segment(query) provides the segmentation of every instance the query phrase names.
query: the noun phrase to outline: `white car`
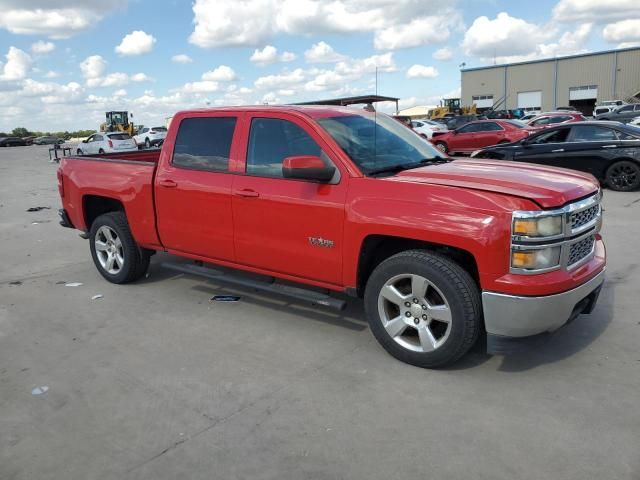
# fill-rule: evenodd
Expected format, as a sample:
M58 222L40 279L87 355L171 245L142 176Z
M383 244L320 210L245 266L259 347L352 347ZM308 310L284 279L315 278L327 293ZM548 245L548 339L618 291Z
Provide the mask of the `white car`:
M167 127L143 127L138 133L138 134L133 137L136 143L140 146L144 145L145 148L149 148L159 143L164 140L167 134Z
M78 145L76 153L79 155L103 154L108 153L119 152L138 151L137 145L133 139L129 134L121 132L101 132L93 135L84 140Z
M530 113L524 113L526 114L519 118L517 119L523 122L526 122L540 115L540 112L538 111Z
M423 119L417 120L411 120L411 125L414 131L428 139L432 138L434 132L444 132L448 130L446 125L441 123L436 122L431 120Z
M610 113L617 109L619 106L626 105L627 102L620 100L607 100L609 101L604 101L597 105L596 106L593 111L593 117L605 113Z
M636 117L627 124L634 125L640 126L640 116Z

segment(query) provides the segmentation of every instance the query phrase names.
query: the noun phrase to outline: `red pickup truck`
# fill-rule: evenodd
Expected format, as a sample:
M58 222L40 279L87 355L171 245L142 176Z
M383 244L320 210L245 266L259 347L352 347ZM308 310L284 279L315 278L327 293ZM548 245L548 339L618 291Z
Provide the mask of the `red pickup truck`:
M287 106L279 107L235 107L180 112L175 115L161 150L96 156L64 157L58 171L62 225L84 231L97 269L110 283L132 282L145 274L152 254L159 250L195 260L198 265L213 264L265 275L277 283L306 284L305 289L289 287L302 299L307 290L327 305L336 305L335 291L362 297L371 332L391 355L405 362L424 367L442 366L463 356L484 330L489 353L511 353L531 336L555 330L574 318L593 309L604 280L605 248L599 233L602 215L600 186L591 175L568 170L518 163L481 160L454 160L387 115L339 107Z

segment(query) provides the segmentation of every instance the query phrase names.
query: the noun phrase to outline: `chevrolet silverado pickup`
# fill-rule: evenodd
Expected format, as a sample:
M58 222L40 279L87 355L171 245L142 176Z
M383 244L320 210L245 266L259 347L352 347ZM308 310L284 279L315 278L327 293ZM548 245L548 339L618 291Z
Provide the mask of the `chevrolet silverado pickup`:
M301 283L309 292L325 291L330 299L340 292L363 298L366 317L376 339L395 358L420 367L439 367L462 357L485 330L488 352L499 354L511 353L532 336L554 331L582 313L591 313L604 281L605 248L599 233L602 219L601 194L597 181L589 174L531 164L469 159L453 159L387 115L340 107L312 106L264 107L260 106L184 111L174 116L161 151L64 157L58 171L58 186L62 202L61 225L82 230L98 272L107 280L120 285L144 277L153 253L160 251L194 260L201 267L210 264L260 274L280 284Z

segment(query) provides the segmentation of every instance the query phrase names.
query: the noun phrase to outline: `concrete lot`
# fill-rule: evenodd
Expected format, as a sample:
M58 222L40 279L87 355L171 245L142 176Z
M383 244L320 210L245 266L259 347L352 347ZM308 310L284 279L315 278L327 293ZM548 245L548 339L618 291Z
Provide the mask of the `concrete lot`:
M56 166L47 163L46 147L31 146L0 150L0 479L370 479L640 479L640 254L640 193L605 193L605 234L610 259L608 279L595 312L572 323L531 354L507 358L486 356L481 345L454 367L436 372L399 363L383 351L367 329L360 302L351 300L344 314L171 273L160 268L161 255L154 257L148 279L125 287L106 283L92 265L87 242L57 224ZM238 291L242 298L238 303L209 303L212 294ZM48 393L33 397L33 387L48 385ZM26 213L33 206L48 206L52 209ZM63 282L83 282L82 287L66 287Z

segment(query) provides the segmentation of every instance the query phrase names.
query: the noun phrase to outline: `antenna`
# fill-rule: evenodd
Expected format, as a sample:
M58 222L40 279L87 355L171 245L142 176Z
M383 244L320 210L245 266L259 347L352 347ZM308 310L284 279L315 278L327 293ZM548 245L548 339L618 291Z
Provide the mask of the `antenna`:
M377 164L377 110L374 106L374 165ZM375 72L375 94L377 97L378 93L378 68L376 65Z
M378 68L376 65L375 70L375 94L377 97L378 91Z

